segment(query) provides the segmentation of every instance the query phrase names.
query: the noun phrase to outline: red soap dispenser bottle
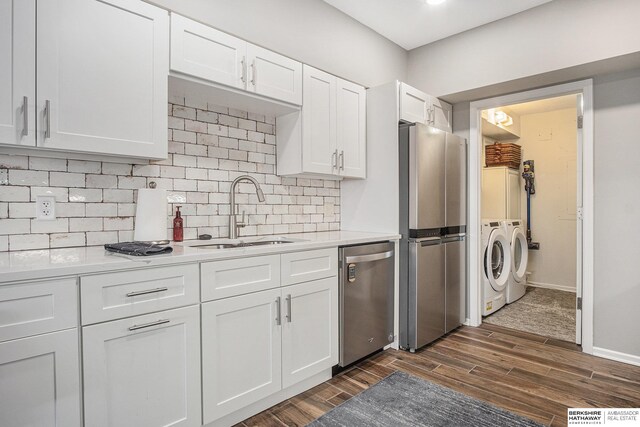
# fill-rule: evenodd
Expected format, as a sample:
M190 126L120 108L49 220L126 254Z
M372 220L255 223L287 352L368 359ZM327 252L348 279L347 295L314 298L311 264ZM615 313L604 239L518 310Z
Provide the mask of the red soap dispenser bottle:
M176 206L176 215L173 221L173 241L178 242L183 241L183 219L180 210L181 206Z

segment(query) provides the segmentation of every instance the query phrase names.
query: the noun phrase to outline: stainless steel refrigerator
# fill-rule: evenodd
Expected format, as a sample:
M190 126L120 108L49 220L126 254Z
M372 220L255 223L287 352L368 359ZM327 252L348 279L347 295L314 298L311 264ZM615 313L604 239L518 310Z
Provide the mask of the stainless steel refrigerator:
M466 140L455 135L421 124L399 125L400 156L400 227L402 238L400 249L400 346L412 351L433 341L462 324L465 308L466 264Z

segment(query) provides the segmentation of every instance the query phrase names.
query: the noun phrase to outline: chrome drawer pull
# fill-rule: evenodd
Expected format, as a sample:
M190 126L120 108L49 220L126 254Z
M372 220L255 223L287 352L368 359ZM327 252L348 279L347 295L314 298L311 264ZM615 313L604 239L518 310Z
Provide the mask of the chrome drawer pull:
M161 287L159 288L151 289L147 290L130 292L126 294L126 297L133 297L141 295L156 293L166 291L169 289L166 287Z
M290 294L286 296L287 308L287 320L290 324L292 321L292 316L291 305L292 299Z
M279 327L281 324L281 297L277 297L276 300L277 315L276 316L276 323Z
M22 136L28 136L28 130L29 132L28 125L29 127L28 120L28 97L24 95L23 100L23 105L22 109L23 115L23 123Z
M160 325L169 323L171 321L168 319L162 319L164 320L159 320L157 321L139 325L134 325L128 328L129 331L132 331L141 329Z
M44 135L44 139L51 138L51 105L50 100L46 100L45 103L45 107L46 123L46 127Z

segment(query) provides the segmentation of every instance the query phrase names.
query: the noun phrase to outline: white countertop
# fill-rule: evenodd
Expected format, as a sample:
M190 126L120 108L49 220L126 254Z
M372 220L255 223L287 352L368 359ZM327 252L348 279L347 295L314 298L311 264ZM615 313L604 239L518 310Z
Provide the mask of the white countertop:
M215 239L208 241L189 241L171 244L174 249L171 254L145 257L132 257L106 252L102 246L8 252L0 253L0 283L93 273L135 268L243 257L272 253L294 252L315 249L399 239L399 234L344 231L304 233L270 236L262 236L246 237L246 241L266 240L279 237L303 240L284 244L220 249L206 249L187 246L193 243L213 243L226 241L223 239Z

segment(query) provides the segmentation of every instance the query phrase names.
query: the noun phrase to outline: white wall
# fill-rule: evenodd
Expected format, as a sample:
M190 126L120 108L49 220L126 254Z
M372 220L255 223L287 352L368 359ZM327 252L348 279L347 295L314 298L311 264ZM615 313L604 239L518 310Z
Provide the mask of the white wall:
M576 290L576 195L577 177L576 162L577 149L576 108L558 110L521 116L521 138L516 142L522 146L524 160L535 160L535 180L536 194L532 195L531 205L532 231L533 240L541 243L540 250L530 250L528 268L532 273L529 279L535 284ZM526 192L523 188L521 202L522 217L526 220Z
M367 86L376 86L396 79L406 80L407 54L405 50L324 2L319 0L281 0L275 1L255 0L146 0L152 3L189 17L246 40L357 83Z
M595 279L594 346L640 356L640 335L637 328L640 323L640 274L638 268L640 264L640 169L637 164L640 157L640 68L628 72L596 78L594 87L595 119Z
M575 73L557 73L561 70L624 55L631 55L640 51L640 33L637 20L640 15L640 0L556 0L527 11L410 51L408 63L408 83L435 96L449 95L552 72L555 81L539 77L521 82L517 85L497 87L492 93L479 96L475 95L475 99L486 98L497 95L584 77ZM444 97L453 102L471 100L474 95L464 98ZM586 71L593 73L595 67ZM638 61L634 55L631 60Z

